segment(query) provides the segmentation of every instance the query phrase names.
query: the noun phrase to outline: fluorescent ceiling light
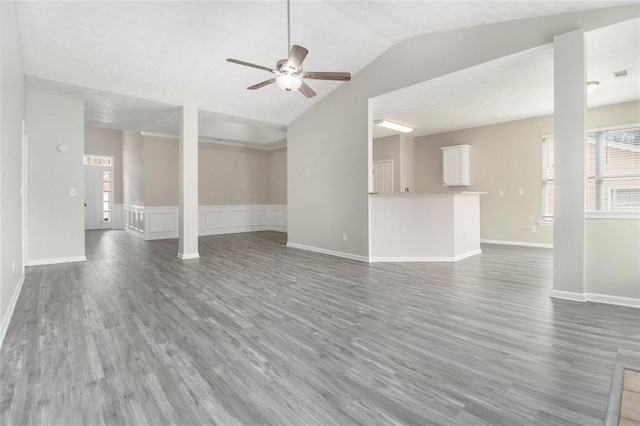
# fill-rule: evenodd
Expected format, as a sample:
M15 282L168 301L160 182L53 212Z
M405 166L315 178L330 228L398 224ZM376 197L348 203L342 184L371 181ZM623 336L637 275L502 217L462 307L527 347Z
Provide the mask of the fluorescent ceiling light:
M378 120L374 121L374 124L383 127L398 131L404 133L408 133L414 130L413 128L397 123L388 120L380 119L382 120Z

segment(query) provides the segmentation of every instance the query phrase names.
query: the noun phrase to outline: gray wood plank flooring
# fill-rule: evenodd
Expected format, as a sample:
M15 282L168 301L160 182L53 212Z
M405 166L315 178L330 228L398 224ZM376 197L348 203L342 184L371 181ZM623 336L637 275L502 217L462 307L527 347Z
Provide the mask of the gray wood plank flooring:
M7 425L158 425L245 424L249 425L452 424L565 424L596 425L604 422L614 364L640 365L640 311L635 309L551 300L551 250L485 245L483 254L455 263L407 264L367 264L284 247L285 235L270 232L200 237L201 259L183 262L176 258L177 240L143 241L120 231L91 231L87 233L87 263L30 267L1 352L0 377L0 420Z

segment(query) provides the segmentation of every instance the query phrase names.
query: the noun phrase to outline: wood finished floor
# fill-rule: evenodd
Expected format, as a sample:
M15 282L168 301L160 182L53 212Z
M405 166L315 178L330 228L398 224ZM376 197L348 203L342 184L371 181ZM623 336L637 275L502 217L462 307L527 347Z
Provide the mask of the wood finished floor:
M200 237L200 260L178 261L176 240L144 242L121 231L87 232L87 262L30 268L2 349L0 372L0 419L5 425L201 424L296 425L324 424L506 424L602 424L607 407L609 388L615 362L640 366L640 310L599 305L550 300L551 250L484 245L484 254L455 263L407 264L367 264L284 247L284 234L262 233Z

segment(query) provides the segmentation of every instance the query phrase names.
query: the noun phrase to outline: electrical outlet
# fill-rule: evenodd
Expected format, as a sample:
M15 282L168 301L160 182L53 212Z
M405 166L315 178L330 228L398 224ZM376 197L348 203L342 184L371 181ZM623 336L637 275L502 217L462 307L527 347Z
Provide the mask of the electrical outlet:
M498 192L498 196L502 197L503 195L504 197L504 191L503 189L499 189Z
M348 237L346 233L343 233L342 235L342 239L345 243L346 241L347 243Z
M77 196L77 192L76 188L70 188L69 192L69 196L71 197L75 197Z
M525 195L524 194L524 188L519 188L518 193L521 196Z
M537 231L537 226L533 225L531 228L531 232L534 233L538 232Z

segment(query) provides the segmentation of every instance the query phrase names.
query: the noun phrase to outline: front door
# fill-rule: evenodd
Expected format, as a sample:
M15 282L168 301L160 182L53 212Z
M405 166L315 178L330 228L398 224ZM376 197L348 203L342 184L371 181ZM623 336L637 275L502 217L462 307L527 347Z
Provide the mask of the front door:
M85 225L85 230L102 229L102 213L103 207L101 181L101 167L85 165L84 168L84 175L85 179L84 186Z

